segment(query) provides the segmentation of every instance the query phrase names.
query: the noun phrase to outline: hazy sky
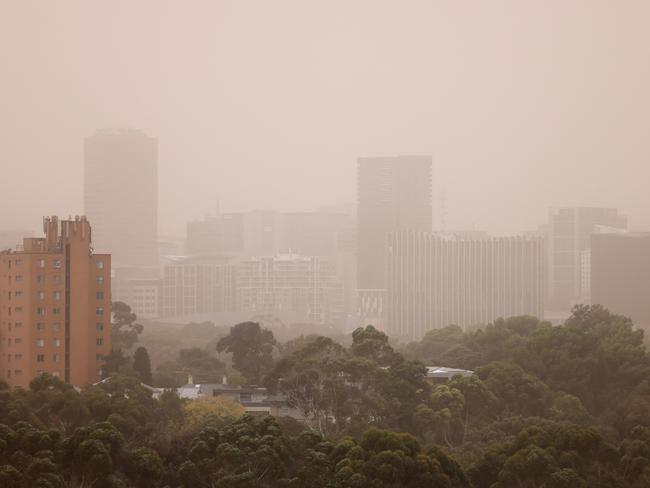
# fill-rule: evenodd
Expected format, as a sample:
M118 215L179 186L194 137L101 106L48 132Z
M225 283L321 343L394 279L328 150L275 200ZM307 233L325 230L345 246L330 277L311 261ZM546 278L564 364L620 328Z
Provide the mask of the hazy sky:
M82 139L99 127L136 127L159 139L161 232L183 234L185 221L213 210L217 196L224 211L256 208L303 209L354 201L357 156L426 153L434 157L434 214L438 220L442 187L447 195L447 228L474 227L502 233L534 228L545 219L548 205L620 206L635 228L650 230L650 2L646 0L501 0L343 0L173 1L154 0L56 1L0 0L0 228L37 227L43 214L82 214Z

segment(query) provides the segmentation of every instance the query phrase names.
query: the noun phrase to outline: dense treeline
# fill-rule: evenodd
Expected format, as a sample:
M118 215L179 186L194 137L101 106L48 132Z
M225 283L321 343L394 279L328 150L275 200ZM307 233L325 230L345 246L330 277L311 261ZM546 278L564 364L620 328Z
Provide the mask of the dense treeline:
M325 488L472 487L478 488L535 487L603 487L637 488L650 486L650 358L643 344L643 334L628 320L595 306L577 307L565 325L555 327L531 317L512 317L466 333L454 325L428 333L421 341L395 349L383 333L370 326L356 330L347 346L323 336L305 336L279 344L270 331L252 322L235 325L226 336L215 339L210 346L228 356L221 362L205 351L196 355L184 353L183 362L229 373L226 362L237 369L243 380L263 385L286 396L290 405L310 420L308 426L288 418L256 418L244 415L240 405L220 399L186 402L169 390L156 400L139 379L152 376L147 353L142 347L132 361L116 351L113 377L103 383L77 390L47 375L35 379L26 391L0 387L0 487L321 487ZM425 380L425 364L472 369L476 374L433 385ZM120 331L133 329L134 316L121 321Z

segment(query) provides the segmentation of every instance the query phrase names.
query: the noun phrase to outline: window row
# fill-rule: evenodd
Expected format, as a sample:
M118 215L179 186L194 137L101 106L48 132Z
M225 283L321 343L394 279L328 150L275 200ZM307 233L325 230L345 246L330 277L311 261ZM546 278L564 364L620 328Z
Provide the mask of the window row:
M11 332L12 328L19 329L23 327L23 322L17 321L12 324L10 321L7 325L7 329ZM61 323L55 322L50 324L49 328L51 331L58 332L62 330ZM35 326L36 330L41 332L47 330L47 325L42 322L37 322ZM97 331L104 331L104 323L98 321L95 326Z
M61 339L59 338L54 338L53 337L52 342L53 347L60 347L61 345ZM36 339L36 346L41 348L46 346L45 345L45 339L40 338L42 339Z
M61 355L57 353L56 353L52 355L52 362L57 363L61 362ZM36 361L40 363L45 362L45 354L37 354L36 357Z
M14 376L21 376L22 374L22 370L20 369L14 369L13 372ZM60 377L60 372L58 371L52 371L50 374L55 377ZM8 369L10 370L7 370L7 378L11 378L12 374L12 370ZM44 373L44 371L42 370L37 370L37 374L40 375Z

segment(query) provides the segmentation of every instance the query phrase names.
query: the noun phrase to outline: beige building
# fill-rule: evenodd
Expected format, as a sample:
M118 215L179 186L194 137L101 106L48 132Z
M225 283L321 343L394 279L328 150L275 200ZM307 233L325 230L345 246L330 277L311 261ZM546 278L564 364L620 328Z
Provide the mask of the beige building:
M429 330L453 324L463 327L486 324L500 317L523 315L543 316L545 292L545 249L543 237L520 237L466 238L455 236L439 236L429 233L401 231L388 235L388 310L387 333L391 336L418 340Z
M43 371L61 378L64 382L79 386L96 382L100 377L105 355L110 352L110 282L111 256L106 254L93 254L91 244L91 227L85 217L59 221L57 217L44 218L45 237L24 239L22 247L0 253L0 378L12 386L28 387L30 381Z

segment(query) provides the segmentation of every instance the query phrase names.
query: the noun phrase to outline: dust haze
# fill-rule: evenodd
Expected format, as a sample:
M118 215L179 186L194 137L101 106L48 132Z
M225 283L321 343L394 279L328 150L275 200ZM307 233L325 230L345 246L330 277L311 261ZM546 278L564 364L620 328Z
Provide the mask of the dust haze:
M160 233L182 235L187 221L213 211L218 200L223 211L262 209L296 211L355 202L357 157L425 153L433 157L433 225L504 233L532 229L546 220L548 206L615 206L628 216L631 229L650 227L650 195L645 189L650 178L650 29L650 4L645 1L404 1L165 1L55 2L3 0L0 4L0 192L0 217L5 228L35 228L44 214L83 214L83 139L99 128L122 127L138 129L159 140Z

